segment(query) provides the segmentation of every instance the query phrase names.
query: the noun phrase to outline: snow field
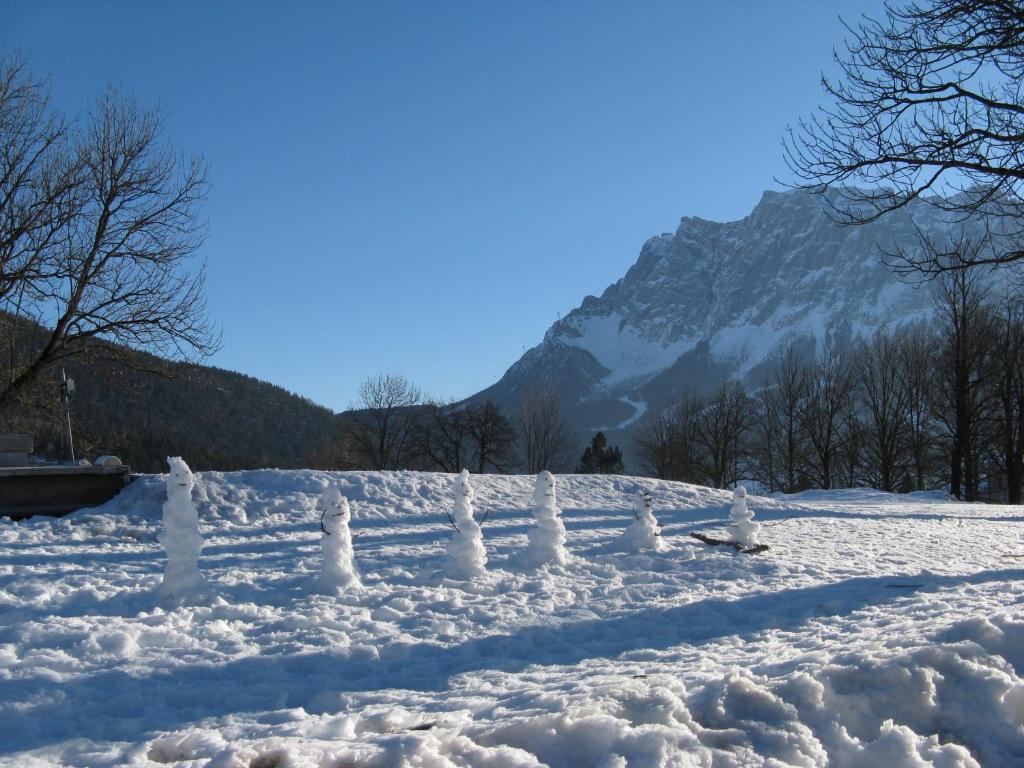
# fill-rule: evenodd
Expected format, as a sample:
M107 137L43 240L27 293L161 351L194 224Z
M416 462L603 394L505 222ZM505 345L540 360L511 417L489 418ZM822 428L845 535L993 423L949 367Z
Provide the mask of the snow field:
M483 524L488 569L470 581L449 578L453 476L425 473L258 472L198 473L194 498L204 543L199 565L215 596L205 605L173 605L157 595L165 562L159 542L166 477L143 477L105 507L62 518L0 523L0 766L327 766L602 766L840 766L1024 766L1024 572L1010 555L1022 553L1019 509L856 491L747 499L771 553L754 557L703 547L686 536L691 529L728 536L732 494L688 485L622 477L561 476L557 479L568 560L525 570L519 564L535 522L533 477L473 476L470 504ZM348 499L363 590L321 596L314 588L321 568L320 496L333 484ZM641 490L652 495L664 551L629 549L621 536L636 520L631 506Z

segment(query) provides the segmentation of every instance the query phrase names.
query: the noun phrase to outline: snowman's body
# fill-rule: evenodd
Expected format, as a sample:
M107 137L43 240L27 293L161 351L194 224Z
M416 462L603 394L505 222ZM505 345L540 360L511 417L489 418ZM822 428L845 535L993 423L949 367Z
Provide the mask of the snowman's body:
M473 507L474 491L469 481L469 471L464 469L454 480L453 491L455 501L452 518L456 531L445 547L448 558L446 572L452 579L467 580L480 576L485 572L487 559L486 552L483 544L481 527L474 518Z
M634 521L624 533L623 538L626 544L635 551L649 550L662 551L665 547L664 542L660 534L660 527L654 516L652 500L648 494L640 492L634 502Z
M739 486L734 490L732 506L730 514L731 522L735 532L734 537L737 542L745 547L752 547L759 544L758 537L760 529L760 523L753 521L753 514L747 507L747 495L746 490L743 486Z
M158 591L159 596L182 601L209 588L199 570L198 561L203 545L203 540L198 528L198 513L191 495L195 483L193 475L186 463L179 457L168 457L169 471L167 478L167 498L163 505L163 529L158 538L166 553L167 558L163 579Z
M529 567L539 567L545 564L565 565L568 555L565 546L566 536L564 524L561 519L561 512L556 503L555 477L546 469L537 475L534 494L534 511L536 524L527 533L528 543L523 555L523 563Z
M322 494L319 500L319 507L321 511L321 549L322 557L319 581L320 592L332 594L349 589L359 589L362 585L355 567L350 526L351 513L348 501L336 486L329 486Z

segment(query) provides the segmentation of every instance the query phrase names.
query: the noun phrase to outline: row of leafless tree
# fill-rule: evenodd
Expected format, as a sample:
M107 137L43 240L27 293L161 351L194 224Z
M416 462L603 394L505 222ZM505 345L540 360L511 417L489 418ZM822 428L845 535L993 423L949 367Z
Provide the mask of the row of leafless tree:
M477 473L523 471L534 474L542 469L564 470L571 469L576 440L560 406L556 392L550 387L540 386L527 390L508 416L491 400L472 403L439 402L426 397L420 389L400 375L379 375L366 380L360 388L357 403L342 416L340 441L325 450L318 460L320 464L343 468L359 468L381 470L414 469L456 472L466 467Z
M994 498L1020 504L1024 471L1024 302L993 297L975 271L946 272L940 281L934 321L879 333L853 346L829 348L808 362L790 347L761 386L748 394L739 383L725 383L707 397L688 392L676 402L650 414L638 429L633 447L645 470L659 477L724 487L742 480L755 480L773 492L866 485L893 492L947 487L954 495L967 499Z

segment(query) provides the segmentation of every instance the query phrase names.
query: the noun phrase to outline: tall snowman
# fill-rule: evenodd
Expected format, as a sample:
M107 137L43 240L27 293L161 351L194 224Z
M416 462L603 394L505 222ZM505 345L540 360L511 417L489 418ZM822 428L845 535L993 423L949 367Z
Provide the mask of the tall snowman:
M456 477L453 484L454 506L452 517L455 532L445 548L448 558L446 571L449 577L459 580L469 580L484 574L487 560L486 553L483 543L481 526L474 519L473 504L475 493L470 483L468 470L464 469Z
M349 503L337 486L331 485L324 490L319 499L319 508L321 512L321 570L318 583L320 592L324 594L336 594L344 590L359 589L362 585L355 567L352 542L349 523L351 518Z
M179 457L168 457L169 471L166 482L167 498L163 504L163 531L157 536L166 553L167 558L163 579L157 591L159 597L180 602L188 601L206 592L210 587L198 569L198 561L203 545L203 540L198 528L198 512L192 499L192 493L195 483L194 476L185 461Z
M534 504L535 526L528 531L528 543L523 555L523 562L526 566L536 568L546 564L565 565L568 555L565 547L566 535L565 528L560 516L561 512L556 503L555 479L551 472L544 470L537 475L534 492Z

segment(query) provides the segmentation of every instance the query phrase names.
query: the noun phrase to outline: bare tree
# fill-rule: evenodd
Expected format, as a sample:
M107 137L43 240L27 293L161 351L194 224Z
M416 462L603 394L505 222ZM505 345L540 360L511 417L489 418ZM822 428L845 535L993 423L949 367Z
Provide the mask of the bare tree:
M528 389L520 399L513 416L515 429L518 434L522 463L526 473L535 474L542 470L563 471L571 467L573 459L572 454L574 435L565 417L556 392L553 387L541 385Z
M812 476L817 487L828 489L834 486L837 457L845 439L844 418L850 409L853 380L846 356L835 348L826 348L819 356L810 374L800 414L801 430L809 442L813 459Z
M697 422L697 437L700 450L699 460L709 483L714 487L725 488L741 479L743 475L743 460L746 454L745 433L750 423L751 415L750 401L739 384L733 382L722 384L707 400Z
M989 453L1003 477L1008 503L1020 504L1022 500L1022 483L1024 479L1024 304L1019 301L1003 301L996 312L995 345L998 352L990 357L992 398L991 403L993 439Z
M761 479L773 490L779 489L786 493L794 493L806 485L806 452L801 427L800 417L809 382L809 375L806 367L802 362L795 346L789 345L781 355L774 370L757 395L758 449Z
M860 399L865 411L866 419L862 432L864 440L855 442L863 445L864 462L870 484L874 487L891 492L898 490L904 483L908 467L909 394L900 359L900 345L893 335L880 330L869 340L860 344L856 358Z
M994 238L991 249L974 251L964 263L937 259L928 248L923 256L900 253L903 267L935 273L972 265L1006 263L1024 258L1021 195L1024 173L1024 93L1019 86L1024 73L1024 5L1006 0L925 0L886 4L883 19L866 18L849 30L845 53L835 55L842 75L835 80L822 76L823 86L834 103L789 131L785 144L788 166L810 188L824 192L838 221L864 224L919 199L952 213L956 221L973 214L981 218Z
M352 441L366 465L375 470L393 470L402 468L411 455L419 414L417 407L422 403L422 393L403 376L381 374L368 379L360 386L357 404L349 410L349 427Z
M844 487L857 487L865 483L865 447L867 428L852 401L841 417L843 439L837 450L835 466L833 477Z
M777 449L779 442L778 398L770 384L765 384L755 391L752 397L753 439L750 450L753 468L753 476L772 493L778 489L778 454Z
M674 479L676 445L678 429L678 417L675 407L664 407L647 412L640 421L633 435L633 450L639 458L642 469L652 476L663 479Z
M5 310L17 303L17 294L51 276L55 266L49 259L49 248L65 239L64 230L77 208L76 192L82 180L80 169L76 164L69 146L68 130L64 120L49 108L46 84L32 77L22 56L16 55L0 60L0 299Z
M508 420L494 402L488 401L481 404L468 406L464 409L464 421L476 473L485 473L489 468L500 473L507 472L514 452L515 442L515 432Z
M932 392L935 367L934 336L920 328L903 329L898 337L900 378L906 395L906 436L910 467L915 490L925 490L932 475L935 461L937 439L932 408Z
M937 298L937 314L941 347L937 360L937 373L934 398L935 412L946 429L950 441L949 462L949 485L951 494L959 498L962 494L969 500L977 500L979 485L977 466L978 427L983 413L983 375L985 371L984 359L988 348L989 320L984 309L987 291L974 271L962 270L945 273L940 280Z
M0 65L0 309L15 320L15 328L48 328L41 344L22 344L9 353L10 367L6 380L0 383L0 410L32 386L51 365L82 351L93 338L114 343L89 348L114 354L120 344L175 358L192 359L210 354L220 343L206 315L203 268L189 270L190 261L203 241L203 226L197 216L206 193L205 169L200 159L183 160L160 142L161 116L108 89L72 135L59 118L49 113L41 83L30 78L19 60Z
M466 457L469 451L469 434L465 411L455 403L444 403L433 401L426 404L422 418L417 423L414 451L424 459L428 468L454 473L460 472L468 463Z
M702 482L704 478L700 461L701 449L698 442L700 417L705 408L705 400L695 392L685 392L676 403L651 411L642 418L634 434L633 445L645 472L662 479L694 483Z

